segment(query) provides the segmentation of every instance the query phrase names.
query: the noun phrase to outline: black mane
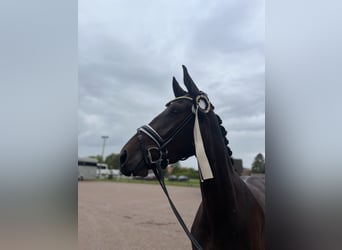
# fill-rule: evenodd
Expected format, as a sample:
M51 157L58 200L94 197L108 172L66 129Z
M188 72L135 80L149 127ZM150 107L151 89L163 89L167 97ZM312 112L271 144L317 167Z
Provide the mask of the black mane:
M215 114L220 127L220 130L226 146L227 153L231 161L232 165L234 164L234 161L232 157L233 152L232 151L228 145L229 143L229 141L226 136L227 135L227 131L226 130L222 125L222 120L219 115Z

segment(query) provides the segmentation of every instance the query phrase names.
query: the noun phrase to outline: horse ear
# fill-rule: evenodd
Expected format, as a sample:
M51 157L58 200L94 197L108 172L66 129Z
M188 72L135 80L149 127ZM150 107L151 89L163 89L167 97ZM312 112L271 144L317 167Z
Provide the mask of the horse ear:
M192 96L196 96L201 93L190 76L188 72L186 67L183 65L182 64L183 70L184 83L187 88L189 92Z
M173 88L173 89L175 97L178 97L186 95L186 91L185 91L181 88L179 84L175 78L174 76L173 78L173 82L172 80Z

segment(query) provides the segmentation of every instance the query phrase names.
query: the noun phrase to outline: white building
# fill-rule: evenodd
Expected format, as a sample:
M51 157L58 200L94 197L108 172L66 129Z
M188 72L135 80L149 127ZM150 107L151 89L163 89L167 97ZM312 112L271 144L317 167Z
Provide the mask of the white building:
M96 179L96 174L97 166L98 162L97 159L89 158L78 158L78 180L91 180Z

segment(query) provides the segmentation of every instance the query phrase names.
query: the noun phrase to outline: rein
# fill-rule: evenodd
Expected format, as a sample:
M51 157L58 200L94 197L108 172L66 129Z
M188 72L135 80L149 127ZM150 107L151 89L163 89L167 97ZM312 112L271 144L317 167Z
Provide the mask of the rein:
M152 168L153 171L158 180L160 185L164 192L175 215L186 234L196 248L196 249L201 250L202 250L202 247L191 233L184 222L178 211L175 206L170 197L164 181L164 175L160 166L160 164L156 164L158 165L154 168Z
M142 152L143 152L145 164L147 164L153 171L161 187L165 194L174 213L176 217L183 229L186 234L193 244L198 250L202 250L202 247L190 232L179 213L171 199L164 181L164 176L162 168L166 168L169 162L167 158L167 152L166 147L169 142L173 139L175 135L179 133L186 124L190 121L192 117L192 112L190 117L190 114L169 139L164 141L154 129L148 125L144 125L138 129L138 138ZM158 147L151 147L146 149L144 143L141 133L142 132L147 135L155 142ZM153 160L151 150L159 150L159 159Z

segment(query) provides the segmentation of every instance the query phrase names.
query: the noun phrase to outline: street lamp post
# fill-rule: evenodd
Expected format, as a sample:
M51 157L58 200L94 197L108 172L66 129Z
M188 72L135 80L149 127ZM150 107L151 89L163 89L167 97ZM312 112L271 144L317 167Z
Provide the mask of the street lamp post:
M104 152L106 139L110 138L108 137L110 136L101 136L101 137L103 140L102 155L102 160L104 163Z

